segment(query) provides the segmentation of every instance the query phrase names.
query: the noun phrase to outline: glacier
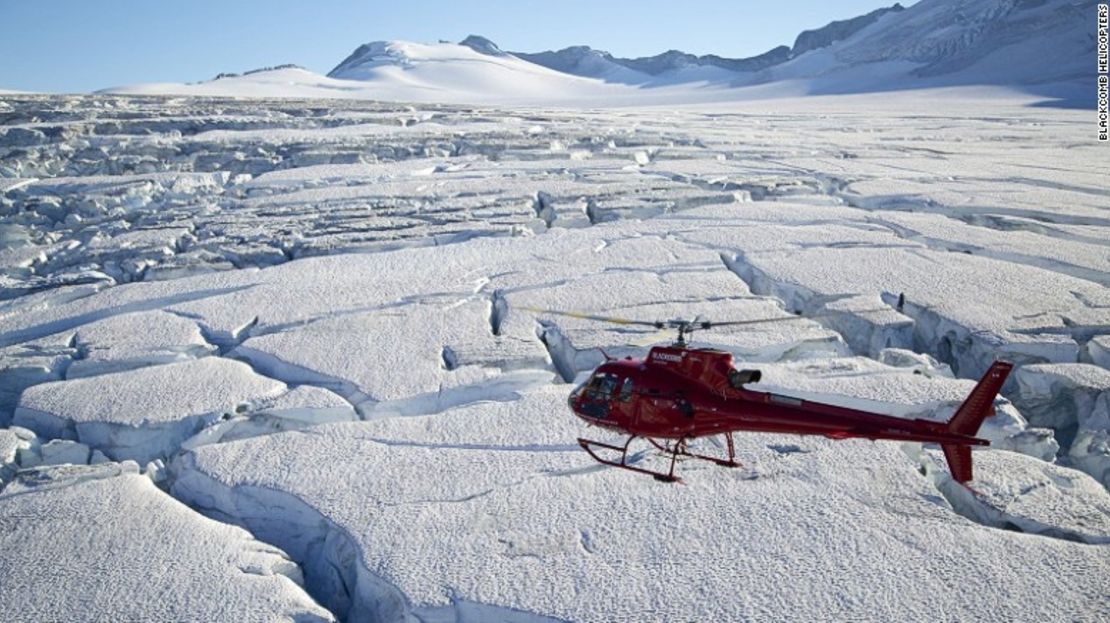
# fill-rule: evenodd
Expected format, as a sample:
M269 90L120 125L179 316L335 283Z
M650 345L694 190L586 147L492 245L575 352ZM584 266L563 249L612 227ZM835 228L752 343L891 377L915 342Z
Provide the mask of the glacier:
M745 436L738 451L745 467L734 471L686 465L687 486L667 487L596 465L570 443L578 427L566 418L551 418L566 397L559 388L548 388L511 403L483 403L442 415L319 426L310 433L290 433L203 447L178 458L173 493L209 515L234 521L304 561L307 583L332 611L349 620L458 619L474 604L574 621L604 621L625 617L714 619L842 617L931 619L1098 618L1106 614L1102 591L1110 495L1083 473L1060 470L1079 485L1073 490L1063 480L1018 479L1006 465L983 482L1011 479L1036 485L1031 492L1006 491L1011 501L1005 512L1038 527L1030 533L1079 531L1097 545L1017 534L966 520L893 444L798 440L784 436ZM945 592L941 587L971 584L978 590ZM1096 526L1076 527L1074 523L1094 519ZM1030 458L1024 465L1048 464Z
M335 621L330 613L315 603L303 590L301 570L281 552L252 538L246 531L205 518L165 494L138 472L138 465L126 462L87 467L69 465L25 470L0 493L0 552L0 598L6 620L69 620L76 617L89 621L147 620Z
M4 95L0 102L0 517L5 526L0 593L11 618L61 618L80 600L91 619L496 620L744 619L1103 620L1108 578L1108 316L1104 156L1088 138L1085 113L1037 106L1034 96L940 89L892 94L598 109L251 98ZM728 350L742 366L761 369L763 389L910 418L948 419L989 361L1005 357L1019 364L983 431L992 446L978 452L970 491L952 482L934 447L757 435L738 435L738 471L684 464L687 485L670 487L594 464L574 440L590 431L565 408L569 385L608 356L634 356L674 336L536 312L537 307L639 318L776 319L774 323L695 334L695 344ZM51 557L65 557L75 591L63 596ZM97 581L118 587L134 598L93 599ZM288 67L225 80L276 80ZM648 465L661 459L638 445L633 459ZM182 599L157 599L166 581ZM106 580L92 572L114 560Z

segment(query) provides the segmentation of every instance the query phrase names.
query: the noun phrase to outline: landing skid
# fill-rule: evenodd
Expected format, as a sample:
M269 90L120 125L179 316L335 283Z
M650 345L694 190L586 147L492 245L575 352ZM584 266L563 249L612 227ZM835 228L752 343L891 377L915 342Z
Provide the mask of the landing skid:
M742 466L735 459L734 445L731 433L725 433L727 443L728 455L726 459L688 452L686 439L681 439L676 442L673 447L649 437L644 438L657 449L671 456L669 471L665 473L627 464L627 455L630 444L637 436L632 434L622 446L610 444L579 438L577 443L598 462L607 465L652 476L655 480L663 482L681 482L680 478L674 475L675 464L679 455L708 461L720 466L733 468ZM594 449L599 448L620 452L619 462L601 457Z
M739 467L742 465L734 459L734 448L731 433L725 435L728 447L729 457L726 459L688 452L686 439L680 440L673 449L666 444L662 444L652 438L646 438L649 442L658 449L673 456L685 456L711 462L719 466L733 468Z

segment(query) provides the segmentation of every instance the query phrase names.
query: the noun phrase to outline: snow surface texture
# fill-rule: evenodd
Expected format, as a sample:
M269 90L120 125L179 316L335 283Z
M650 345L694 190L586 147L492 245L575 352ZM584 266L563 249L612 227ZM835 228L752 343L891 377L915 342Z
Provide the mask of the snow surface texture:
M143 498L243 526L301 566L306 591L338 618L419 616L427 620L646 619L1105 620L1108 580L1106 382L1110 350L1105 169L1084 113L1022 106L1025 100L967 100L934 91L928 95L859 96L706 107L582 111L314 101L35 96L6 98L0 141L0 413L0 434L0 514L16 500L76 495L98 479L23 492L44 473L119 473L126 458L143 465ZM993 445L976 453L975 496L954 486L932 448L741 434L738 471L684 462L687 485L672 487L594 464L573 441L589 432L566 410L567 385L610 355L635 355L674 336L526 311L535 307L644 318L780 319L775 323L697 333L694 343L729 350L743 367L761 368L765 389L907 417L946 420L991 359L1006 357L1020 365L982 433ZM40 596L62 585L37 566L22 582ZM219 571L180 580L181 592L219 589ZM89 618L115 619L116 602L99 602ZM74 553L80 570L99 558ZM636 461L660 460L637 445ZM176 555L157 546L147 560Z
M69 379L197 358L214 353L218 349L205 340L197 324L193 321L158 310L117 315L81 327L74 335L74 347L78 350L76 359L65 373Z
M332 425L312 430L204 447L179 459L173 493L215 517L230 517L306 562L307 579L333 610L352 619L398 620L403 616L462 618L476 603L577 621L652 620L744 620L785 617L794 620L862 618L878 620L1098 620L1110 614L1105 598L1106 548L1051 538L1026 537L964 521L893 444L815 440L778 436L743 436L738 451L745 468L734 471L686 463L687 485L671 487L591 463L572 441L578 427L566 418L551 418L565 400L565 391L550 387L512 403L483 403L445 415ZM1053 468L1077 481L1087 497L1081 497L1065 483L1038 477L1030 495L1007 489L1010 498L1034 496L1032 513L1018 501L1002 511L1064 531L1080 532L1096 542L1106 542L1110 495L1083 473ZM993 482L995 464L985 461L986 482ZM1041 495L1059 500L1051 509L1041 508ZM1002 464L997 478L1019 480ZM642 451L642 462L658 460Z
M918 456L926 472L957 511L983 524L1086 543L1110 543L1110 496L1096 481L1081 473L1010 452L977 453L980 474L972 490L953 481L939 451L929 451Z
M184 363L142 368L134 371L34 385L23 392L13 422L49 437L74 439L97 448L116 460L132 459L142 463L168 455L184 440L226 414L246 411L252 403L286 392L284 383L255 374L245 363L214 357Z
M6 483L18 470L21 453L25 453L37 445L37 439L33 432L17 427L6 429L0 429L0 491Z
M131 462L90 467L55 467L25 471L0 494L0 598L8 621L276 621L330 621L335 620L302 590L300 569L277 549L257 541L241 529L204 518L157 489Z

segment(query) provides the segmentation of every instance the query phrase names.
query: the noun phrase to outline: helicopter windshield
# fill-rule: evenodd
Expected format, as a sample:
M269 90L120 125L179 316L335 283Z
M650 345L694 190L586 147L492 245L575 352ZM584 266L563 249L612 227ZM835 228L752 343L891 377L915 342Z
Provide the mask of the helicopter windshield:
M600 373L594 375L587 384L585 391L586 397L591 400L602 401L609 400L618 385L618 380L615 375L606 373Z
M595 373L580 389L572 392L572 408L585 416L600 420L608 418L610 414L610 405L621 379L615 375L608 373ZM580 390L583 399L574 406L574 396L579 395Z

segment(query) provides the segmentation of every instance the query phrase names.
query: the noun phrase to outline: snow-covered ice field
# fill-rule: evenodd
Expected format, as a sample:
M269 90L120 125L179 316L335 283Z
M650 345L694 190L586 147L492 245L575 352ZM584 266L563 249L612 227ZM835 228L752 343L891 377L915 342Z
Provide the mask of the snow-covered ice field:
M4 620L206 620L635 621L646 620L1102 621L1110 619L1110 226L1109 153L1092 139L1090 113L1043 106L997 91L939 90L760 102L585 110L305 100L3 95L0 104L0 603ZM720 347L763 374L762 389L900 416L947 419L994 358L1018 364L985 428L971 492L952 481L935 448L758 434L737 436L740 470L683 464L684 486L598 466L574 442L587 428L565 407L571 381L610 355L635 355L671 336L525 311L537 307L656 319L703 315L713 319L802 318L698 334L696 344ZM657 463L656 453L637 447L636 461Z

